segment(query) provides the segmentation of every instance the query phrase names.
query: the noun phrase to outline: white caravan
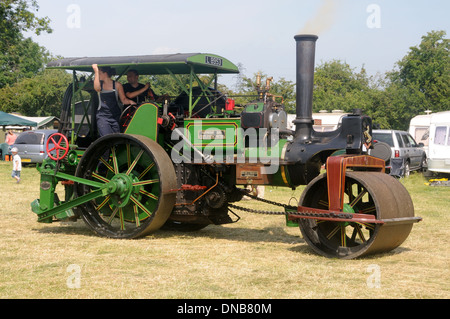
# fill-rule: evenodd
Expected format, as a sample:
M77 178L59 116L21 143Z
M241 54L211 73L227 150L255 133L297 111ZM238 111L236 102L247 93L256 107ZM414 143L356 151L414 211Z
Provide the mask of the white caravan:
M450 173L450 111L445 111L432 114L430 121L429 146L428 149L428 170L437 173Z
M314 119L313 129L318 132L324 132L336 130L342 122L342 118L351 113L346 113L341 110L333 110L332 112L322 111L318 113L313 113L312 115L313 121ZM295 125L291 122L296 119L296 114L288 114L288 126L293 130L295 130Z
M428 111L430 113L423 115L418 115L411 119L409 129L409 133L414 139L418 144L421 143L423 144L423 148L428 156L429 134L429 130L432 114Z

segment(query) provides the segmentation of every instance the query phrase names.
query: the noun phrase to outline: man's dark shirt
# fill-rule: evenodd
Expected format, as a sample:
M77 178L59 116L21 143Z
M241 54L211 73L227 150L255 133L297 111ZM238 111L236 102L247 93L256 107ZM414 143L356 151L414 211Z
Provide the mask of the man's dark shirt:
M139 83L137 87L135 88L129 83L127 83L123 85L123 87L125 94L129 92L131 92L131 93L139 90L145 87L145 85L140 83ZM148 95L149 90L151 90L152 94L153 94L155 99L157 98L153 91L150 88L140 95L136 97L131 99L132 100L137 103L141 103L145 101L145 100Z

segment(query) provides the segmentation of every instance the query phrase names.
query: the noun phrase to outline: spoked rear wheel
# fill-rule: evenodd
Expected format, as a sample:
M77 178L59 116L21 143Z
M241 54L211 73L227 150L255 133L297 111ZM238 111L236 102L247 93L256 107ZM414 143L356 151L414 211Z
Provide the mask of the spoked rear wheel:
M167 220L173 208L177 196L171 190L176 189L176 180L175 171L171 159L160 145L147 137L122 134L112 134L103 137L96 141L86 150L77 168L76 176L102 184L108 188L104 195L78 207L86 224L98 234L102 236L114 238L135 238L144 236L159 229ZM77 189L78 197L92 192L96 188L85 184L78 184Z
M350 259L374 253L387 252L399 246L408 236L412 227L412 223L385 225L373 223L339 222L304 219L299 222L301 231L305 240L312 248L316 252L324 256L345 259ZM384 173L368 172L346 172L344 204L343 212L373 215L378 219L389 219L414 216L414 208L409 194L402 184L392 177ZM301 206L323 209L328 210L328 190L326 173L312 181L305 190L300 201Z

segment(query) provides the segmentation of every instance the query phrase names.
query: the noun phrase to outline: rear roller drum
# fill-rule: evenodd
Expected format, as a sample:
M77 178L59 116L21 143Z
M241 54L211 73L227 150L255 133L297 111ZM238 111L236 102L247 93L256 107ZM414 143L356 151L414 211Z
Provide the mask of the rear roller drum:
M116 238L135 238L144 236L159 229L167 220L173 208L177 196L173 191L176 187L176 180L175 171L171 159L160 145L147 137L122 134L112 134L103 137L94 142L85 152L77 168L76 176L99 183L108 184L105 195L78 207L78 211L88 226L101 236ZM78 197L95 190L93 186L78 183L77 190Z
M302 234L305 240L312 248L316 252L324 256L334 258L350 259L375 253L387 252L401 245L408 236L412 228L412 223L396 224L385 224L346 222L324 221L308 219L304 219L299 222ZM349 172L346 175L344 203L343 212L348 213L368 214L375 216L377 220L410 217L414 217L414 208L408 192L400 182L387 174L375 172ZM328 210L328 196L327 177L325 173L313 180L304 191L300 202L301 206L323 209Z

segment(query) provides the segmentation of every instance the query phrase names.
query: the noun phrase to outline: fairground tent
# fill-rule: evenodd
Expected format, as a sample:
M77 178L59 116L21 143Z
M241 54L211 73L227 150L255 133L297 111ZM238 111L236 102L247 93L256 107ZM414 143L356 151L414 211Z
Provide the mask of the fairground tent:
M16 116L0 111L0 126L6 127L7 126L22 126L35 127L37 126L37 122L35 122Z
M39 117L29 117L16 114L12 114L23 119L24 119L37 123L36 129L44 129L48 127L48 126L52 126L53 129L53 122L56 120L58 120L57 117L53 116Z

